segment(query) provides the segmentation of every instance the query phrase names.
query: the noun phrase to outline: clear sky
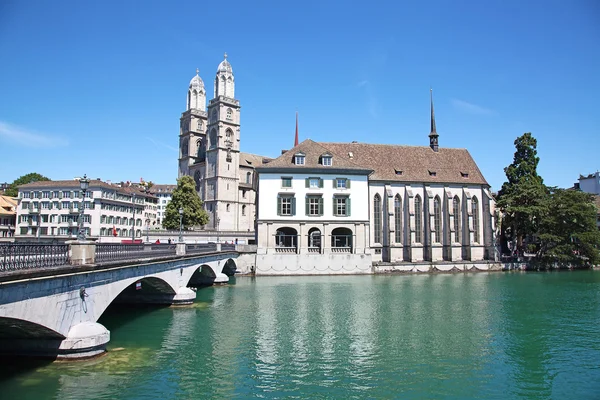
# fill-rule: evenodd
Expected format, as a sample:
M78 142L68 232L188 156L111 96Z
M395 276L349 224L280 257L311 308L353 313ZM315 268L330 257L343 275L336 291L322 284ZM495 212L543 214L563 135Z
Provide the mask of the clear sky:
M529 131L538 139L539 171L548 185L571 186L579 176L599 170L600 100L600 2L595 0L552 1L438 1L416 2L390 1L176 1L37 1L0 0L0 182L9 182L26 173L37 172L54 179L69 179L82 174L111 181L137 181L141 178L159 183L174 183L177 177L179 118L185 108L187 88L198 67L211 99L216 68L227 51L236 79L236 96L241 102L241 151L275 157L293 145L296 109L300 116L300 139L428 145L429 123L429 87L433 86L437 127L441 147L467 147L495 191L505 179L503 168L512 162L515 137Z

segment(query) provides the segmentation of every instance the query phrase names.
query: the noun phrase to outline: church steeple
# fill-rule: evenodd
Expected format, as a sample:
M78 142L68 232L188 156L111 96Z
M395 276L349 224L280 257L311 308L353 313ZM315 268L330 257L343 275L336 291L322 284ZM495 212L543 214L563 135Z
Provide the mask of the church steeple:
M436 131L435 117L434 112L433 98L432 93L432 88L430 88L430 92L431 122L431 130L429 135L430 141L430 147L436 152L438 152L438 136L439 136Z

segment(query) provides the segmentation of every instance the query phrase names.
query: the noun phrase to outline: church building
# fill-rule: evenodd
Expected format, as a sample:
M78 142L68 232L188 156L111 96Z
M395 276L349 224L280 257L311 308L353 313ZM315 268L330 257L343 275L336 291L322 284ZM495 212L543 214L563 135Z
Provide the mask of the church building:
M371 273L373 264L388 263L411 269L415 264L463 269L468 264L484 265L494 259L494 200L489 190L489 186L467 149L439 147L433 105L431 97L431 127L428 146L412 146L360 143L339 143L317 142L307 139L271 162L258 167L258 198L256 274L314 274Z
M186 175L194 177L196 188L210 219L207 229L243 232L254 231L256 190L255 167L269 158L246 153L240 151L240 102L235 97L235 80L232 68L225 53L224 60L218 65L214 83L214 98L207 103L205 85L198 72L190 82L187 94L187 106L180 119L179 149L180 147L178 178Z

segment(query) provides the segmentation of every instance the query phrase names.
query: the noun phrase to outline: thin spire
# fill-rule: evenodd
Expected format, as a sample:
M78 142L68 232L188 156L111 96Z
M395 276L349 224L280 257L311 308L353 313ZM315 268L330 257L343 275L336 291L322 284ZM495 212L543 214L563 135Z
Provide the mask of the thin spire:
M298 113L296 110L296 123L295 138L294 147L298 146Z
M228 57L226 51L224 54L224 59L228 59L226 58Z
M197 68L196 71L197 75L199 75L199 68Z
M429 135L430 141L430 146L434 152L438 152L439 147L438 140L439 135L438 135L436 131L436 127L434 109L433 100L432 89L430 86L430 96L431 118L431 131Z
M433 100L432 93L432 89L430 86L430 93L431 113L431 133L429 134L437 134L436 129L435 118Z

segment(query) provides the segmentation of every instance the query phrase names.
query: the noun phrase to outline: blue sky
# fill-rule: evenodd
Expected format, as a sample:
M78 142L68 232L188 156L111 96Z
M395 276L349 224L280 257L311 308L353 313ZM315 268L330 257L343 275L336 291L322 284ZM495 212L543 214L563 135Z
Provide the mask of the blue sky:
M197 67L212 97L212 82L217 66L227 51L236 79L236 97L241 101L242 151L274 157L293 145L296 109L300 115L300 139L428 145L429 121L429 86L433 87L440 146L468 148L494 191L505 179L503 168L512 162L515 137L530 131L538 139L539 171L548 185L569 186L581 175L599 170L600 100L600 1L433 1L425 2L235 1L223 2L105 1L101 2L0 0L0 182L9 181L29 172L39 172L53 179L67 179L84 174L113 181L146 179L159 183L174 183L177 176L179 118L185 107L186 89Z

